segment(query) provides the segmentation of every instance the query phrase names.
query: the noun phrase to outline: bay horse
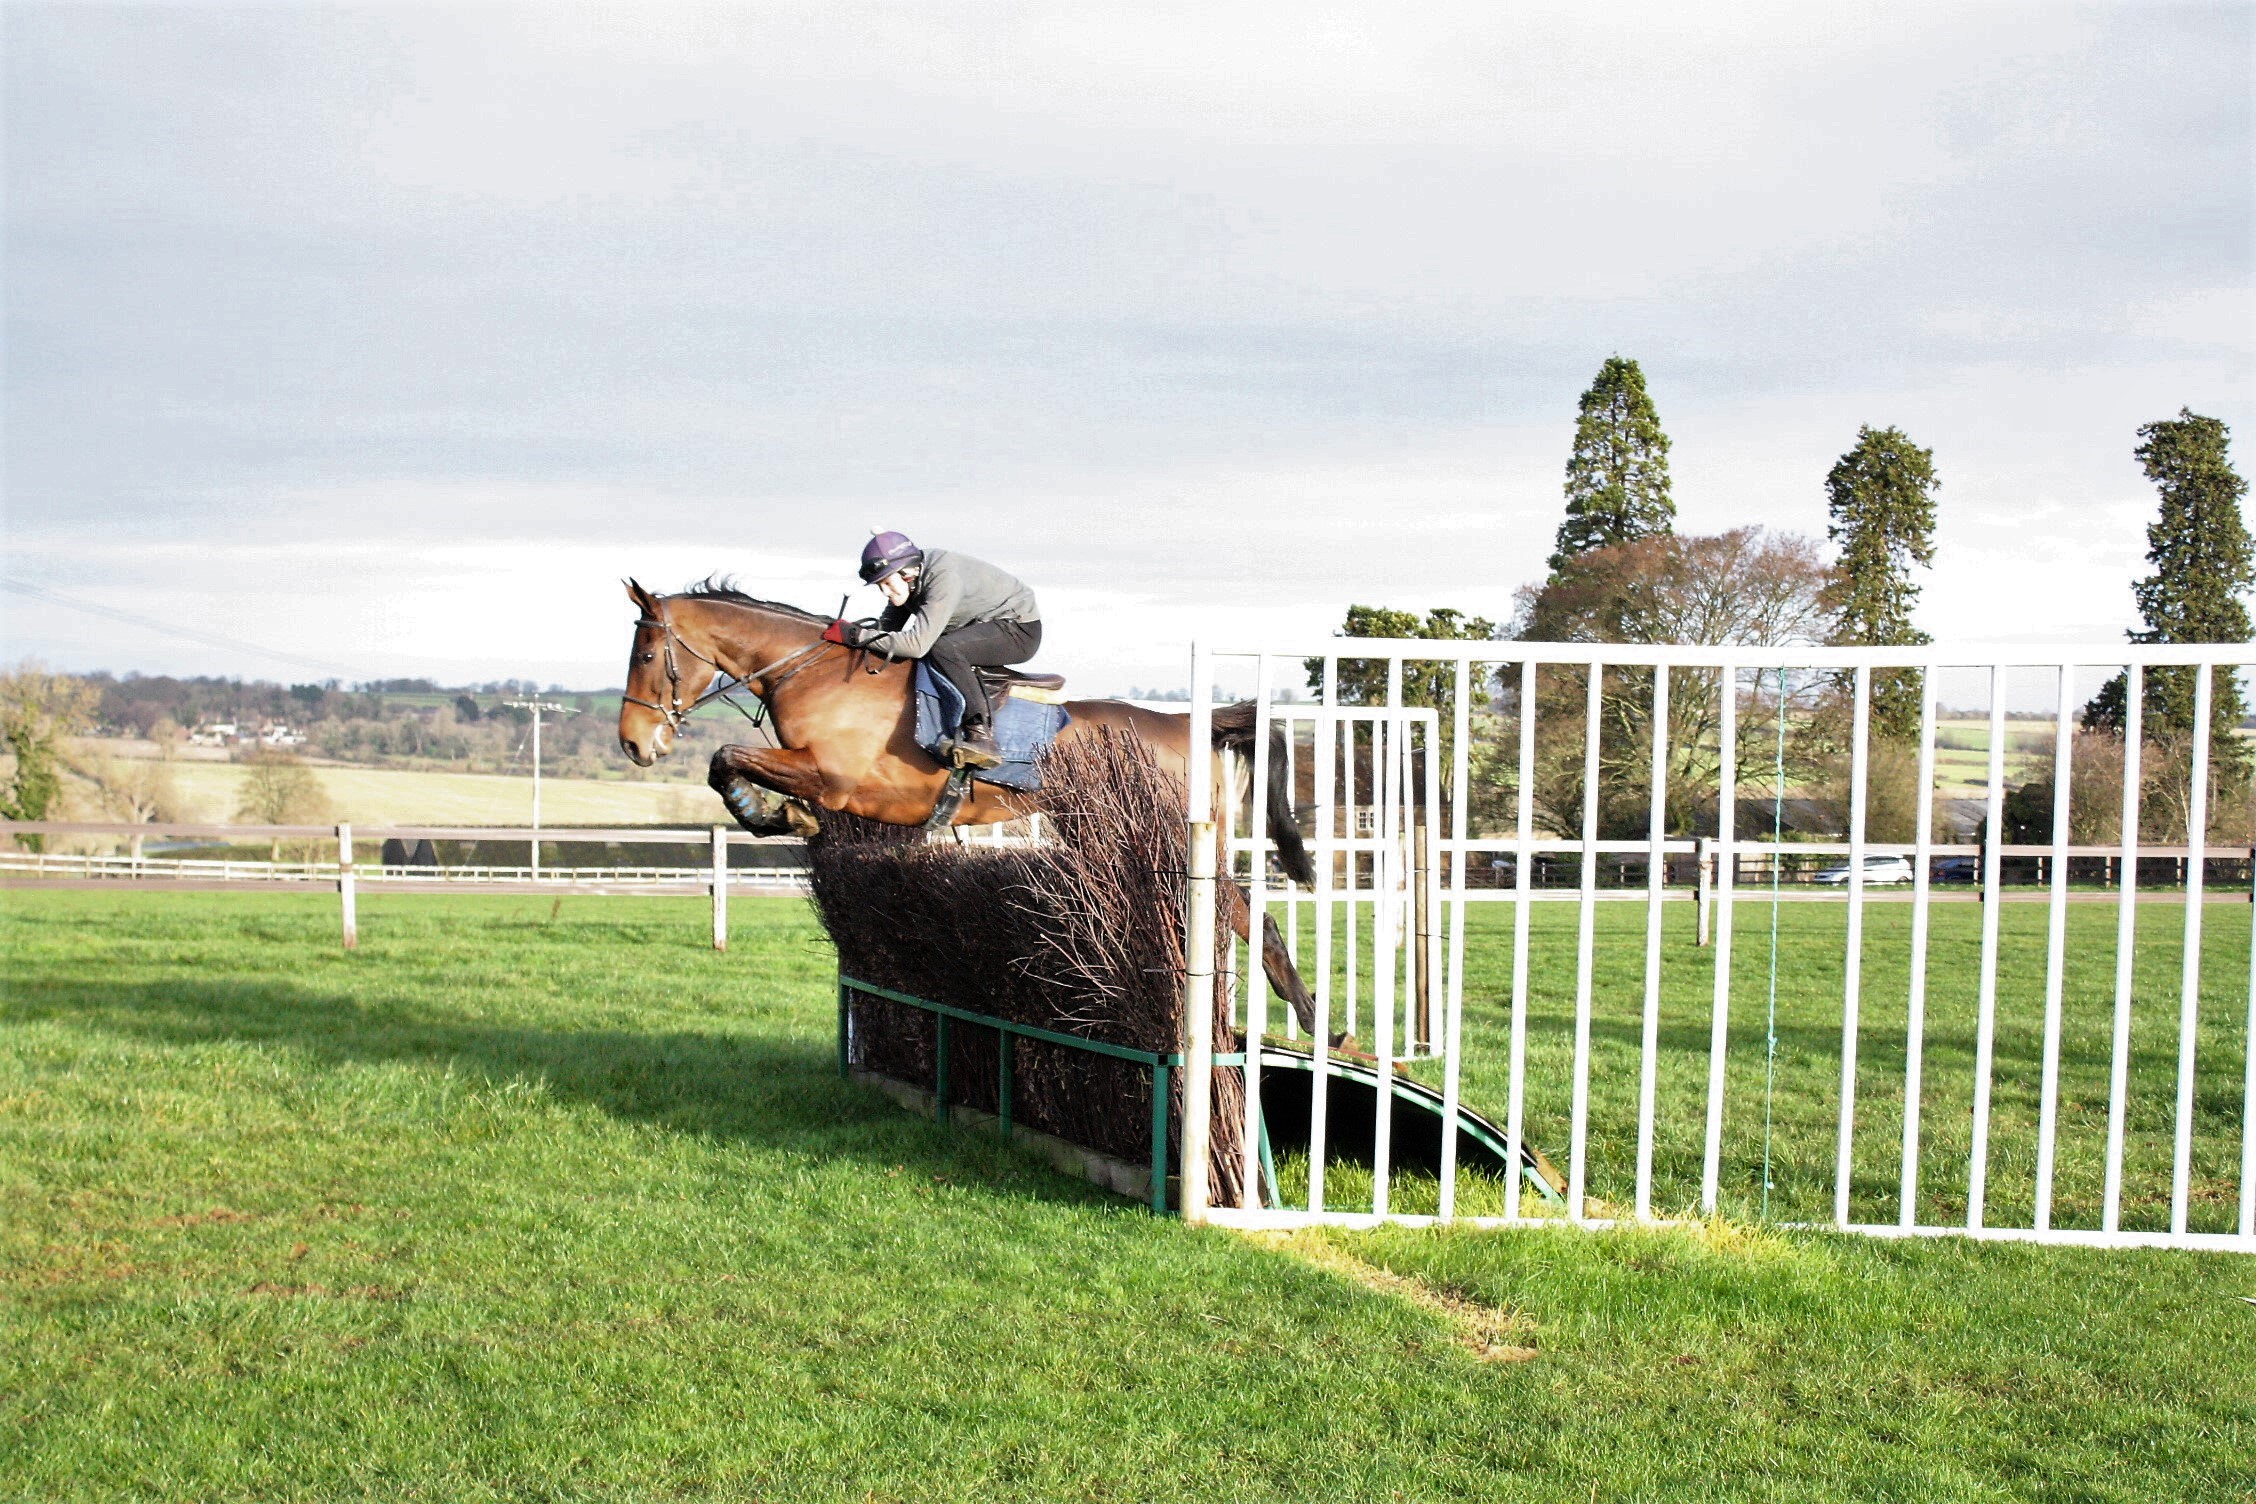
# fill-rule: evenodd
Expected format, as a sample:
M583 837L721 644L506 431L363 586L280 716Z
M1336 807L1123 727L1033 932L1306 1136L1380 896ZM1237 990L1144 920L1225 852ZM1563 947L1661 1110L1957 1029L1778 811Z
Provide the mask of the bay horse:
M714 695L723 673L764 704L776 746L728 745L713 754L707 781L725 798L740 779L778 796L769 806L774 832L811 830L808 810L842 811L886 824L924 826L946 789L950 772L916 743L912 663L829 642L821 636L830 619L780 603L757 599L713 578L676 595L657 594L628 579L627 596L639 612L618 723L621 749L640 767L667 756L685 716ZM1061 741L1102 726L1139 735L1164 770L1183 780L1190 769L1189 717L1156 712L1115 699L1070 700ZM1268 761L1268 830L1288 874L1312 884L1315 871L1292 815L1283 756ZM1304 1029L1315 1032L1314 1000L1299 976L1273 917L1265 917L1261 955L1273 989L1293 1005ZM976 780L948 824L976 826L1019 818L1036 808L1037 798ZM1256 718L1250 704L1216 708L1209 758L1224 750L1251 753ZM1233 927L1245 938L1249 905L1233 903Z

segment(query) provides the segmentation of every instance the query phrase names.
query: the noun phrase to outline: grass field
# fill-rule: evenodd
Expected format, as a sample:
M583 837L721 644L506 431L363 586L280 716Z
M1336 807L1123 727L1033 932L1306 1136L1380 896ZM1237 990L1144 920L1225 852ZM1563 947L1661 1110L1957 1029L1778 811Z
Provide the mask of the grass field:
M1770 1123L1770 1217L1831 1222L1840 1091L1846 904L1791 903L1779 906L1779 1049L1766 1050L1771 906L1747 892L1737 902L1719 1209L1744 1218L1762 1213L1764 1125ZM2101 1226L2114 1002L2116 908L2110 903L2068 907L2052 1226ZM1957 1225L1966 1221L1975 1075L1981 908L1950 902L1933 906L1920 1123L1920 1222ZM2204 915L2189 1229L2236 1231L2249 1003L2251 904L2237 895L2208 902ZM2141 904L2134 970L2122 1226L2157 1231L2170 1225L2184 904L2164 895ZM2041 1090L2047 911L2041 902L2001 907L1986 1224L2032 1226ZM1892 1223L1900 1209L1911 911L1907 903L1875 903L1866 907L1851 1220ZM1652 1204L1663 1213L1697 1209L1704 1147L1715 950L1693 946L1691 905L1665 908ZM1601 905L1593 978L1589 1193L1623 1209L1633 1204L1644 975L1644 905ZM1571 1118L1575 944L1573 905L1537 905L1531 936L1527 1133L1565 1170ZM1510 907L1471 905L1461 1088L1466 1103L1504 1122L1509 1080ZM1462 1211L1500 1214L1498 1189L1468 1173L1459 1184ZM1368 1176L1327 1185L1328 1207L1369 1210ZM1433 1211L1433 1182L1399 1180L1393 1209ZM1422 1061L1410 1073L1439 1086L1439 1065ZM1357 1026L1369 1037L1369 982ZM1344 1002L1343 968L1335 966L1335 996ZM1302 952L1311 950L1312 929L1302 918Z
M337 951L332 903L311 897L0 893L0 1496L15 1498L841 1499L2234 1499L2256 1495L2256 1261L2225 1256L1877 1242L1720 1223L1695 1232L1338 1233L1278 1246L1146 1215L982 1139L944 1132L835 1077L830 952L799 901L741 901L733 951L710 952L696 901L363 897L361 950ZM1782 1028L1816 1062L1836 1004L1815 961L1782 986ZM1636 973L1639 915L1611 910L1601 944L1612 976ZM1619 1054L1598 1077L1601 1112L1621 1118Z

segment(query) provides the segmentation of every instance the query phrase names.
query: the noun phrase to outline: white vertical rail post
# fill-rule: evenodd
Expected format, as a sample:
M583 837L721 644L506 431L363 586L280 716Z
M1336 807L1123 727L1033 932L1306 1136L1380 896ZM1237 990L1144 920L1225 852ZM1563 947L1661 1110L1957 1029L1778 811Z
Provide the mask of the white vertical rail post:
M1599 767L1603 669L1598 663L1587 666L1584 782L1580 842L1581 851L1570 1148L1568 1218L1579 1223L1584 1217L1592 1008Z
M2242 1112L2242 1152L2237 1230L2242 1239L2256 1239L2256 850L2251 850L2251 926L2247 1013L2244 1035L2244 1078Z
M1448 1050L1447 1000L1448 984L1445 933L1449 917L1444 907L1442 867L1448 851L1440 824L1442 746L1438 714L1426 723L1427 744L1423 785L1425 816L1421 846L1424 854L1423 903L1427 919L1423 955L1425 977L1420 1004L1423 1014L1422 1028L1428 1053ZM1460 680L1469 673L1469 660L1457 661ZM1451 745L1461 753L1462 740L1454 740ZM1453 799L1452 810L1461 810L1462 803Z
M1288 713L1279 717L1283 730L1284 786L1287 791L1288 810L1297 796L1296 759L1298 719ZM1285 913L1285 948L1296 970L1301 966L1302 958L1299 949L1300 919L1300 897L1297 887L1288 884L1284 893ZM1284 1012L1284 1026L1287 1039L1299 1038L1299 1022L1296 1010L1288 1006Z
M1328 1117L1334 916L1332 889L1337 848L1331 842L1340 818L1334 774L1341 743L1336 722L1329 716L1338 706L1337 658L1328 654L1323 660L1322 703L1326 716L1318 718L1312 742L1317 848L1315 906L1316 1031L1310 1044L1313 1066L1310 1108L1309 1211L1316 1214L1324 1211Z
M2034 1228L2042 1232L2051 1226L2056 1142L2068 886L2074 665L2062 664L2059 670L2053 777L2054 786L2045 1001L2034 1213Z
M1735 833L1738 671L1728 666L1718 670L1722 696L1721 710L1718 833L1715 847L1718 893L1716 908L1709 1073L1702 1180L1702 1210L1712 1217L1718 1203L1732 957L1734 891L1736 884Z
M1212 668L1206 650L1193 644L1187 763L1185 1053L1182 1103L1180 1216L1190 1224L1206 1222L1210 1203L1211 1104L1212 1100L1217 831L1212 820L1211 706Z
M1985 840L1982 861L1983 906L1978 997L1977 1036L1967 1222L1970 1231L1983 1227L1993 1070L2002 832L2005 667L2001 664L1991 668Z
M1237 881L1237 829L1240 758L1236 750L1224 749L1217 754L1216 802L1212 812L1219 829L1218 881L1225 882ZM1228 1020L1231 1029L1241 1029L1244 1019L1238 988L1239 963L1238 942L1234 929L1224 929L1216 939L1218 967L1228 980L1224 988L1229 1007Z
M2109 1234L2119 1230L2127 1101L2127 1079L2134 972L2142 784L2141 761L2143 733L2143 668L2135 663L2125 667L2126 705L2118 923L2113 1027L2111 1040L2109 1113L2102 1227Z
M1664 896L1669 694L1669 668L1665 665L1655 665L1653 684L1648 849L1647 920L1636 1162L1635 1215L1640 1222L1652 1220L1651 1185L1657 1087L1658 1034L1661 986L1661 957Z
M1713 845L1709 838L1699 835L1694 841L1695 947L1706 949L1711 941L1712 879Z
M1445 1055L1443 1093L1443 1136L1440 1160L1438 1215L1444 1223L1454 1218L1460 1112L1460 1060L1462 1033L1462 973L1467 915L1466 882L1468 819L1471 662L1462 658L1457 662L1454 688L1451 757L1451 814L1449 835L1450 899L1448 914L1449 946L1442 997L1444 1010L1441 1046ZM1507 1164L1507 1175L1517 1179L1517 1164Z
M1918 1186L1920 1169L1924 1038L1930 920L1936 723L1935 674L1931 669L1922 671L1921 703L1916 798L1913 907L1908 986L1903 1140L1899 1195L1899 1226L1908 1229L1917 1225Z
M1357 815L1355 763L1357 744L1354 718L1344 716L1339 723L1343 788L1342 799L1345 846L1345 865L1344 943L1345 947L1344 988L1347 1032L1352 1036L1359 1029L1359 1002L1361 857L1355 844L1360 836L1360 821Z
M1249 876L1246 898L1248 917L1244 965L1240 967L1244 989L1244 1119L1241 1205L1250 1211L1262 1206L1261 1143L1262 1132L1261 1075L1262 1042L1266 1034L1269 991L1263 959L1268 922L1266 877L1268 866L1267 784L1270 765L1270 702L1273 688L1271 656L1264 654L1257 657L1250 810L1248 822Z
M727 835L726 827L716 825L711 828L712 949L725 953L728 947L727 912L728 890Z
M1850 1215L1860 1013L1869 763L1868 753L1872 667L1859 663L1854 672L1849 870L1847 876L1848 917L1845 946L1842 1042L1842 1073L1834 1197L1835 1225L1847 1227Z
M538 882L540 875L540 846L539 833L541 821L541 707L537 702L533 706L532 741L533 765L530 858L529 872L532 881Z
M1217 828L1212 819L1187 821L1186 902L1185 1067L1182 1079L1180 1193L1179 1213L1186 1223L1206 1222L1211 1201L1210 1178L1213 1049Z
M1390 730L1390 766L1394 803L1399 812L1391 841L1396 853L1394 951L1399 1040L1392 1056L1399 1061L1416 1057L1416 1018L1418 1005L1417 960L1419 949L1416 915L1416 893L1419 875L1415 841L1415 789L1412 777L1412 745L1418 728L1399 716L1399 699L1390 695L1390 711L1395 712Z
M1387 1213L1391 1186L1391 1134L1395 1061L1395 948L1403 942L1399 870L1403 857L1405 788L1395 749L1407 729L1398 718L1402 697L1401 659L1389 660L1386 708L1390 714L1379 723L1385 752L1378 778L1382 788L1379 853L1374 875L1378 893L1374 909L1374 1032L1377 1048L1373 1146L1373 1213L1383 1216Z
M2194 730L2188 809L2184 941L2181 986L2177 1095L2171 1209L2171 1233L2182 1236L2188 1229L2195 1076L2196 1033L2198 1022L2207 827L2208 780L2213 691L2211 665L2203 664L2196 667Z
M356 891L351 826L349 822L336 825L336 835L339 847L338 868L338 889L340 897L342 935L342 948L348 950L357 949Z
M1519 741L1517 765L1516 850L1514 886L1514 942L1511 985L1507 1115L1507 1167L1504 1213L1507 1220L1520 1217L1521 1173L1528 997L1531 875L1534 857L1532 849L1532 783L1535 741L1537 664L1531 657L1520 664Z

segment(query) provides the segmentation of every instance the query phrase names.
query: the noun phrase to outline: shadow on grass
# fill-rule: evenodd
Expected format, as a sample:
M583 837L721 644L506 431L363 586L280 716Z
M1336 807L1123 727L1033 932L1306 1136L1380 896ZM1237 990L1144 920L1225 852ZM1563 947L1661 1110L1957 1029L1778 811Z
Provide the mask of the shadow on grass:
M852 1158L893 1167L909 1157L941 1163L972 1154L988 1171L1023 1166L1027 1176L1010 1175L1012 1193L1059 1201L1109 1198L982 1137L951 1132L913 1118L885 1097L841 1080L831 1052L740 1033L540 1028L435 1017L408 1004L375 1004L293 983L222 979L133 984L45 978L33 993L16 988L3 1015L19 1023L53 1021L156 1044L178 1046L226 1042L284 1047L319 1066L395 1064L460 1070L491 1084L535 1083L556 1100L590 1106L624 1122L824 1158Z

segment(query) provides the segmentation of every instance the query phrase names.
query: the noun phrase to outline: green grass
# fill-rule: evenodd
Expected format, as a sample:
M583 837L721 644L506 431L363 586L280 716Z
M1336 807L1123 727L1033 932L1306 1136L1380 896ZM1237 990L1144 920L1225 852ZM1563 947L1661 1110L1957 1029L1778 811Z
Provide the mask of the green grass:
M1831 1222L1841 1084L1846 904L1792 903L1779 905L1777 1054L1766 1051L1771 905L1742 892L1736 918L1719 1210L1746 1219L1763 1213L1765 1120L1769 1123L1770 1218ZM1920 1128L1919 1221L1956 1226L1967 1218L1975 1076L1981 907L1950 902L1932 907ZM2112 903L2074 903L2067 912L2052 1226L2101 1226L2118 915ZM2251 906L2244 894L2205 905L2189 1226L2195 1232L2236 1231L2249 1002ZM2048 913L2042 902L2001 905L1985 1224L2028 1227L2034 1221ZM2172 1179L2184 905L2166 901L2141 904L2134 967L2121 1224L2127 1229L2167 1229ZM1888 901L1867 905L1860 1012L1851 1220L1890 1223L1899 1216L1912 907ZM1634 902L1599 905L1593 976L1588 1193L1620 1210L1633 1204L1645 961L1645 905ZM1694 947L1690 904L1665 908L1652 1203L1661 1214L1696 1212L1701 1190L1715 950ZM1571 1124L1576 909L1572 904L1537 904L1531 920L1526 1132L1565 1171ZM1508 1102L1511 911L1506 904L1471 904L1461 1089L1465 1103L1503 1123ZM1328 1207L1368 1210L1370 1177L1350 1172L1326 1185ZM1467 1213L1500 1213L1498 1189L1467 1173L1458 1190ZM1434 1210L1432 1182L1398 1177L1394 1210ZM1439 1065L1423 1061L1411 1073L1439 1086ZM1372 1027L1365 979L1358 1037ZM1312 923L1299 922L1301 952L1312 955ZM1344 963L1335 964L1335 998L1344 999Z
M1146 1215L982 1139L945 1132L835 1077L830 952L797 901L740 901L732 953L709 952L695 901L364 897L362 950L337 951L332 904L313 897L0 894L0 1497L513 1499L2248 1498L2256 1447L2256 1264L2225 1256L1875 1242L1720 1225L1699 1233L1381 1232L1325 1240L1447 1297L1507 1310L1538 1357L1511 1365L1477 1361L1444 1313L1255 1241ZM1608 931L1608 967L1636 969L1635 947Z

